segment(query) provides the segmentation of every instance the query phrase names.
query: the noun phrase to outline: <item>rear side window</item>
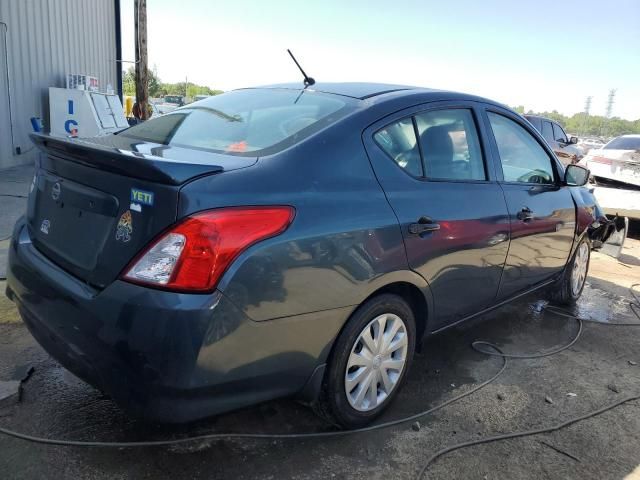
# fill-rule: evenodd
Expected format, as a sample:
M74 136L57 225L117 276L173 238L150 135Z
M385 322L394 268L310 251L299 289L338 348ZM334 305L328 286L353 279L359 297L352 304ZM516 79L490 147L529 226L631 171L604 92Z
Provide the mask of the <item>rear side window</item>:
M423 177L423 168L419 148L417 142L412 118L410 117L393 123L385 127L374 134L374 138L376 142L394 161L398 166L413 176L418 177Z
M486 172L478 135L471 111L467 109L446 109L426 112L397 121L383 128L374 134L375 141L394 161L398 166L413 176L437 180L486 180Z
M544 149L528 131L520 125L512 120L496 113L487 112L498 149L505 181L510 182L528 183L551 184L555 181L551 160Z
M467 109L432 110L415 116L418 133L426 170L425 177L435 179L468 180L486 180L485 168L477 132L471 111Z
M273 153L298 142L315 132L333 123L354 109L354 103L351 99L305 90L275 89L247 89L234 91L205 99L125 130L120 135L160 144L202 149L239 155L263 155Z

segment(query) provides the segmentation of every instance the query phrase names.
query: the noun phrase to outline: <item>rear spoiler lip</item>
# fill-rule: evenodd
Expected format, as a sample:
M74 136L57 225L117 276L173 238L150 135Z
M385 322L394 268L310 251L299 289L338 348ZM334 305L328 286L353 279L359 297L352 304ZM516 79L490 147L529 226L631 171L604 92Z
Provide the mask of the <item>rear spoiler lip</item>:
M92 168L97 168L125 176L171 185L180 185L188 181L201 176L223 172L225 167L218 165L213 165L189 163L141 153L133 151L111 148L80 139L68 139L41 133L31 133L30 137L37 147L46 154L85 165Z

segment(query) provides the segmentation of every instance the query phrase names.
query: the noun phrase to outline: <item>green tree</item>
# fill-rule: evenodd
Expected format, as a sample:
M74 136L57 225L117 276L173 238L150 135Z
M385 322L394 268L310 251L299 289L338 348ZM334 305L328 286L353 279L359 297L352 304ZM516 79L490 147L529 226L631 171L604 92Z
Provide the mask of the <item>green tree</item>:
M135 69L132 65L123 75L123 91L124 95L132 96L136 97L135 82ZM155 68L153 70L149 70L148 75L148 86L149 96L153 98L164 95L161 90L162 85L157 75Z

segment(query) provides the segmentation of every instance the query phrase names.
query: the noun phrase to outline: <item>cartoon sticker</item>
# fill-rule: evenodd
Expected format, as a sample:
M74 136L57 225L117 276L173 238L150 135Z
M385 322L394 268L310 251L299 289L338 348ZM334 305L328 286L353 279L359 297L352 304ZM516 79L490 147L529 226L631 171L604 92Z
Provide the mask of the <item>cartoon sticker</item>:
M50 222L48 219L44 219L41 224L40 229L41 232L48 235L49 233L50 226Z
M149 206L153 206L154 200L154 193L152 192L142 190L135 188L131 188L131 202L140 205L140 204Z
M118 223L115 237L116 241L121 241L124 243L129 242L131 238L132 228L132 218L130 210L126 210L121 216Z

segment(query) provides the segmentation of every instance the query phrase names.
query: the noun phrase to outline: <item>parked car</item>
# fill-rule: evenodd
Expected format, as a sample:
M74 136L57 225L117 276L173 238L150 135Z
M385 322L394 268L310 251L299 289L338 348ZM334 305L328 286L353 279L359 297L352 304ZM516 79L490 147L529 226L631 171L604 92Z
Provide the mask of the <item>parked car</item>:
M184 97L180 95L166 95L161 102L155 104L156 109L160 114L164 114L172 111L184 105L185 101Z
M607 182L614 182L633 186L640 187L640 135L623 135L613 139L600 149L591 150L580 163L590 169L592 174L596 181Z
M607 143L597 138L580 138L576 146L580 150L583 155L587 155L591 149L600 149Z
M397 395L423 339L544 286L557 301L570 304L580 296L585 282L592 242L605 240L608 226L590 192L582 187L589 172L578 165L562 166L540 134L518 114L492 101L463 94L403 86L348 84L315 84L312 90L290 85L232 91L171 112L113 135L88 140L55 138L45 134L31 136L45 154L35 173L26 216L16 223L9 254L7 291L36 340L69 370L106 393L134 416L166 422L185 422L283 396L294 396L345 427L363 426L379 415Z
M580 161L583 156L581 149L577 148L578 138L574 136L568 137L563 128L556 122L550 119L544 117L532 115L525 115L525 117L542 135L551 147L558 158L564 165L574 164Z

